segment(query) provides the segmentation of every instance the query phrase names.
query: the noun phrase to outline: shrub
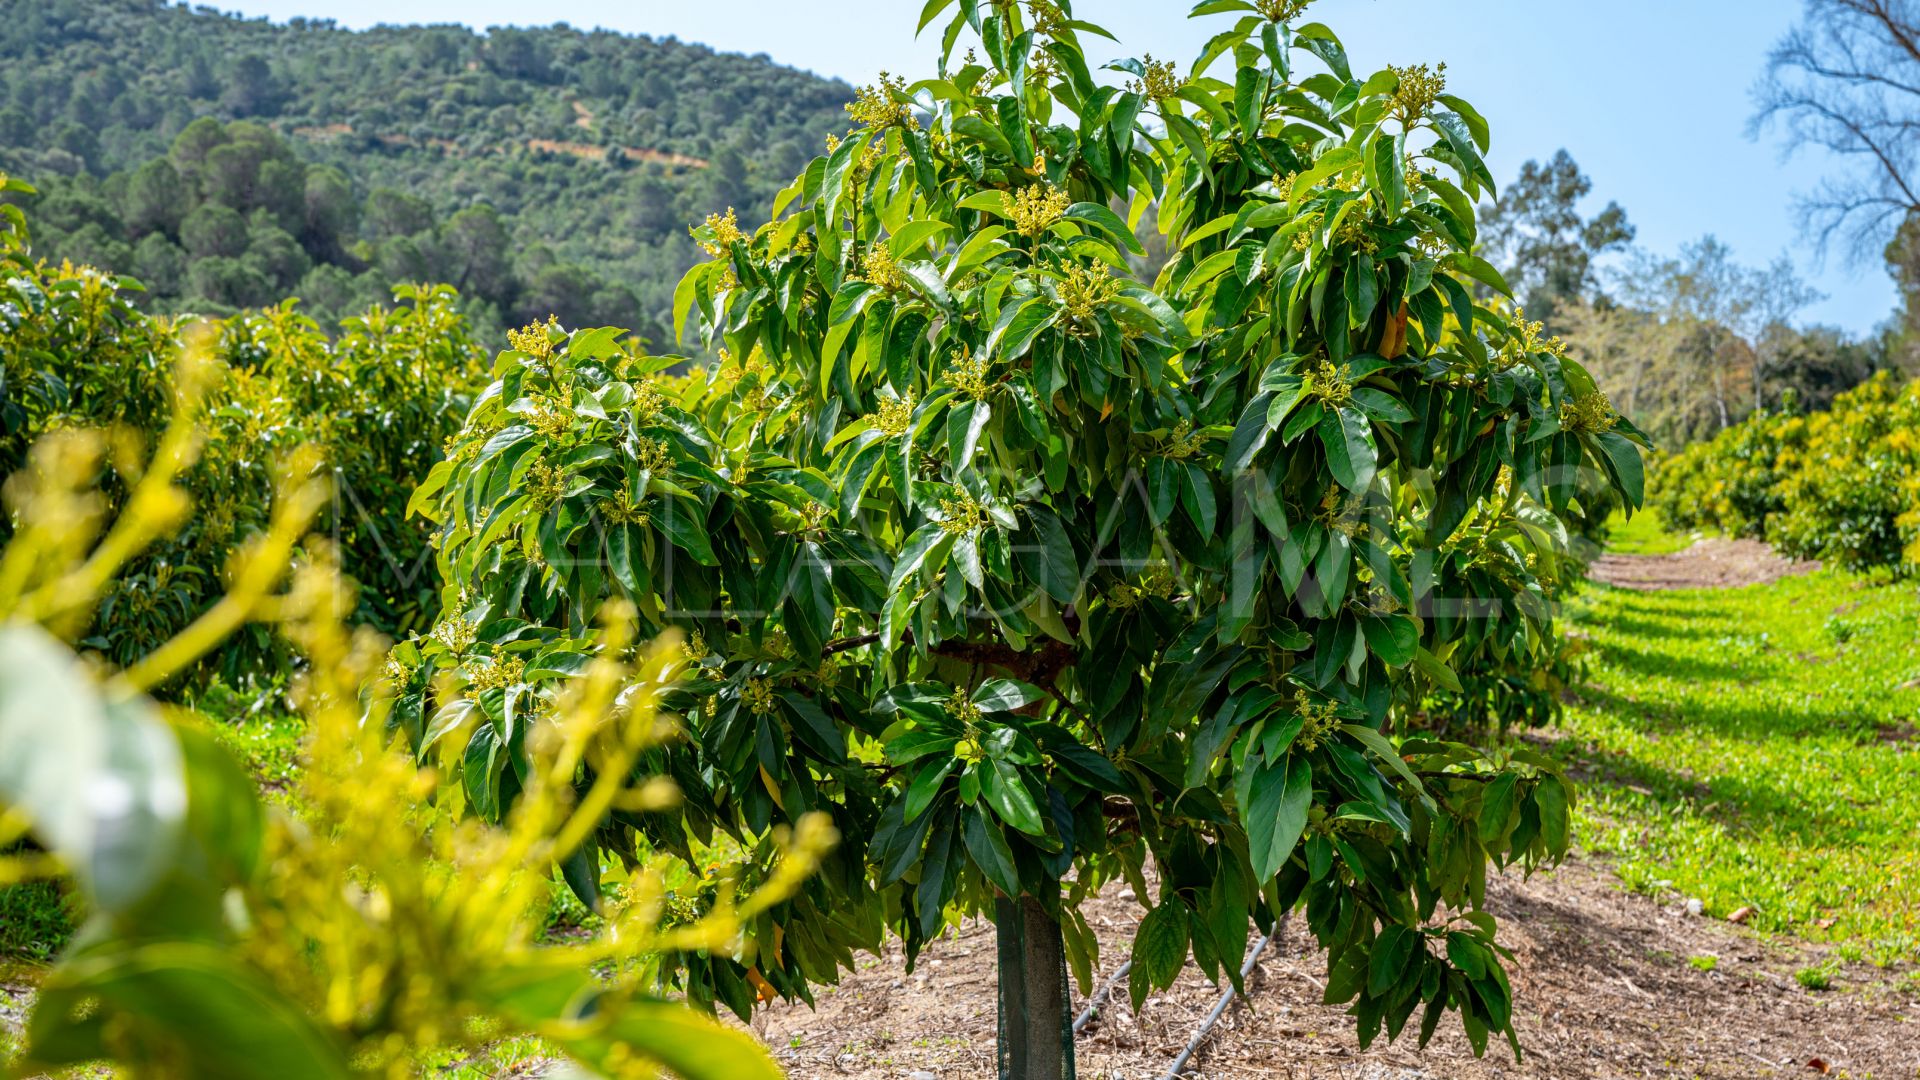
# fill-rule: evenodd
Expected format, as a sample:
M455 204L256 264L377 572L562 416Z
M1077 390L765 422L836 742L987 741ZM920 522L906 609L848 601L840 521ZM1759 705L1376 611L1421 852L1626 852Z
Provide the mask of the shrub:
M339 337L330 341L289 303L207 324L217 333L215 383L197 406L205 442L184 480L200 512L127 565L85 642L115 664L128 665L198 617L221 593L228 551L268 521L271 478L282 457L300 445L317 445L326 454L341 491L332 530L353 573L364 582L362 618L388 632L407 632L437 603L422 528L403 514L413 482L439 457L442 440L456 428L484 365L449 287L397 289L398 306L344 321ZM0 470L18 471L35 441L49 432L76 426L115 426L137 441L152 437L173 391L170 357L188 323L143 315L125 298L132 283L96 268L38 263L24 244L24 221L0 253ZM236 683L280 667L271 634L251 627L206 667ZM12 524L0 522L0 539L11 534Z
M470 798L495 815L516 801L528 730L600 647L589 617L609 595L632 598L646 631L681 628L699 676L686 686L686 734L649 762L689 793L673 815L611 810L598 839L623 860L732 835L747 847L800 812L826 812L854 843L751 933L752 955L683 957L687 989L747 1012L758 993L803 997L891 928L913 956L952 918L991 911L1002 935L1001 1015L1025 1030L1002 1046L1014 1076L1059 1075L1068 1056L1055 968L1091 978L1094 937L1074 906L1106 881L1127 878L1150 910L1132 949L1134 1001L1171 982L1186 959L1234 979L1249 932L1298 907L1330 954L1328 1001L1353 1004L1364 1043L1424 1010L1422 1038L1456 1009L1476 1049L1511 1028L1510 995L1482 901L1486 861L1532 866L1565 853L1569 786L1541 756L1386 735L1432 693L1464 693L1462 674L1526 673L1549 639L1544 618L1584 476L1638 504L1641 439L1540 327L1473 303L1470 282L1505 287L1472 249L1486 125L1426 67L1351 78L1344 49L1324 25L1291 26L1298 3L1205 3L1196 11L1246 11L1202 59L1234 64L1232 82L1131 60L1129 88L1096 85L1062 8L961 1L945 40L971 22L988 51L919 84L882 80L850 107L857 125L780 195L769 225L747 234L728 211L693 231L709 254L676 296L723 362L688 385L659 380L679 359L646 356L617 330L534 325L514 334L449 454L414 500L433 519L447 608L433 633L396 649L397 723L424 754L462 730ZM1126 276L1138 218L1151 205L1176 252L1151 284ZM1294 79L1295 51L1316 55L1333 73ZM567 868L591 901L598 861Z
M1706 441L1684 449L1659 463L1652 499L1676 528L1700 528L1764 538L1791 557L1824 560L1847 568L1911 567L1920 557L1920 401L1920 382L1898 386L1886 372L1836 397L1829 410L1805 415L1758 414Z
M610 933L562 948L537 945L551 862L590 833L604 804L664 808L672 792L627 769L669 729L655 709L683 663L674 641L624 650L630 627L616 610L603 625L608 649L555 704L550 724L527 743L529 771L515 818L498 830L462 820L455 755L426 770L388 747L382 723L361 724L360 691L377 669L384 646L370 632L345 629L352 594L321 542L296 561L297 543L330 492L311 452L292 456L264 531L237 556L232 586L203 620L112 676L74 654L74 634L126 558L171 530L190 503L176 484L198 436L189 416L169 427L145 469L122 457L114 468L130 490L118 515L92 483L108 450L101 433L67 429L41 440L5 490L19 528L0 557L0 815L9 844L25 830L44 848L0 857L0 881L70 870L90 922L45 975L10 1070L24 1075L106 1060L136 1075L252 1078L410 1076L421 1055L531 1031L601 1075L653 1075L656 1064L697 1080L780 1075L753 1038L651 995L653 956L663 949L727 948L743 923L791 890L832 838L820 821L803 819L776 878L761 892L726 895L706 917L663 924L660 876L638 873L609 912ZM225 632L251 618L271 619L306 661L294 696L311 733L291 812L267 809L248 778L189 713L167 713L140 693L221 644ZM599 775L577 801L572 780L582 766ZM176 382L184 399L209 380L191 375Z

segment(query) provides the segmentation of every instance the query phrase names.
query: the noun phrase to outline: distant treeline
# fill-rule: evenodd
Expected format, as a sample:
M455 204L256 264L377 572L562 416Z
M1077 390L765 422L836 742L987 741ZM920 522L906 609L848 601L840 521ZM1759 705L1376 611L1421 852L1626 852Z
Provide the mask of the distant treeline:
M698 254L683 224L732 205L748 219L815 153L826 132L844 129L849 86L771 63L676 41L568 28L383 27L359 33L310 19L278 24L145 0L0 0L0 169L30 178L42 193L34 210L39 252L124 269L149 285L148 307L226 311L295 294L322 319L358 310L404 280L445 280L459 284L482 324L503 325L555 313L572 324L621 323L662 339L673 285Z

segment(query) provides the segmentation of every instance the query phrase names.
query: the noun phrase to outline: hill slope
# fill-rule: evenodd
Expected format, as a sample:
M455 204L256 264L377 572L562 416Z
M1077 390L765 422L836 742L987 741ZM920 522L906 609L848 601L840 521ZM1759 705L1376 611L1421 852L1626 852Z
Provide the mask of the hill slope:
M459 26L385 27L357 33L323 20L277 24L144 0L0 0L0 166L38 185L37 251L95 261L146 278L155 308L226 308L300 291L321 314L338 314L410 277L461 278L483 315L512 322L556 311L571 322L660 322L673 284L696 255L684 225L732 204L750 217L813 155L825 133L843 127L847 85L750 57L664 39L568 28L471 30ZM182 223L208 204L236 212L249 228L243 236L206 227L183 236ZM182 147L181 134L201 117L247 125L196 128Z

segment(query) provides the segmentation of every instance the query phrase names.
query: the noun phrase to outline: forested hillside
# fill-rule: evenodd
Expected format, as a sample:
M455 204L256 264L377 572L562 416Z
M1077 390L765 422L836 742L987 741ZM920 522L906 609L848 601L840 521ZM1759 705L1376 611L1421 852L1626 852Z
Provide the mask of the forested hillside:
M699 254L683 224L730 205L755 214L844 121L851 88L759 58L717 53L701 45L565 27L476 33L460 26L386 27L355 33L325 21L265 22L146 0L0 0L0 169L31 179L40 191L34 210L40 252L125 270L146 282L149 308L224 311L294 295L325 321L383 299L394 282L443 277L461 286L483 328L559 314L567 322L633 325L660 341L673 284Z

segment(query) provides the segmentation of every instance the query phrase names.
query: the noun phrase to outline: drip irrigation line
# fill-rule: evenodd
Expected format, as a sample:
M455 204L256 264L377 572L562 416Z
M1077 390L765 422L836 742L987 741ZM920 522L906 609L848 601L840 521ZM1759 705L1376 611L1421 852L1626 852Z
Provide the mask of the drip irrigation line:
M1169 1067L1161 1080L1177 1080L1193 1055L1204 1042L1211 1030L1239 991L1229 986L1187 1045ZM1284 931L1286 923L1285 915L1271 934L1265 935L1256 943L1241 969L1241 981L1243 985L1251 973L1261 954L1274 938Z
M1116 984L1128 975L1133 965L1130 958L1099 986L1089 1000L1088 1006L1073 1020L1072 1031L1076 1035L1092 1020Z

